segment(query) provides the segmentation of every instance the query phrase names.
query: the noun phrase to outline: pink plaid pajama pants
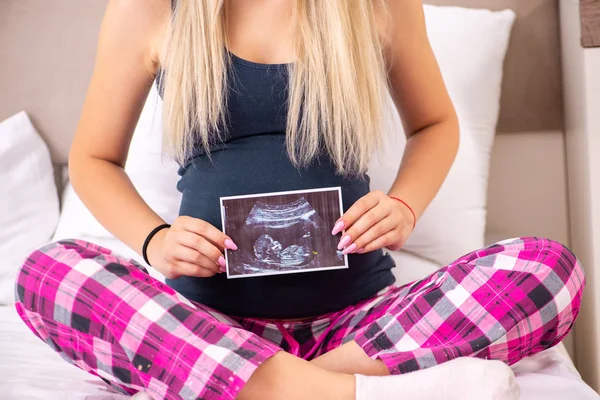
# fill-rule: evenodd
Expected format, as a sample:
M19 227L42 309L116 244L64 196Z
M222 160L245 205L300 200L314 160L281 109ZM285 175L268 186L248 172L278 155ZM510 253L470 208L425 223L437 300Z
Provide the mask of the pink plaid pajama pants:
M122 258L99 246L78 240L53 243L33 253L25 262L16 283L17 310L30 329L65 359L123 392L131 394L144 390L156 399L234 399L257 367L280 349L310 360L353 339L371 358L383 360L393 375L430 367L460 356L471 356L501 360L509 364L559 343L570 330L579 310L585 275L575 256L561 244L541 238L517 238L469 254L423 279L400 287L390 287L372 298L338 312L299 322L281 322L227 316L200 304L191 303L169 287L153 278L136 262Z

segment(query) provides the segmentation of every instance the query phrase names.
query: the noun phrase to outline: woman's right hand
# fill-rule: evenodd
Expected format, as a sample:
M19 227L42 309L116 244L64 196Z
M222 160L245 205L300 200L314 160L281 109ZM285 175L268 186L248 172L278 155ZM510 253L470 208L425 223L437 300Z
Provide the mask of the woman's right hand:
M158 232L151 240L148 246L147 253L151 266L160 272L167 278L176 279L182 276L211 277L220 272L225 272L225 259L223 255L224 248L237 251L237 246L229 237L212 225L202 220L185 216L179 216L170 228Z

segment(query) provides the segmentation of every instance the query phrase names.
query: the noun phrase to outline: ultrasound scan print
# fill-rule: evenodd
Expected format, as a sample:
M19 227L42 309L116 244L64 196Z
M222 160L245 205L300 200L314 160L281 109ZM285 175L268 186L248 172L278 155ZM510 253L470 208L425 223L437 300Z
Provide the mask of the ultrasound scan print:
M347 267L346 257L337 248L341 235L330 235L334 225L341 215L341 194L338 188L317 191L289 192L277 194L270 194L222 198L223 225L225 233L239 246L237 251L226 251L228 277L233 278L314 271Z

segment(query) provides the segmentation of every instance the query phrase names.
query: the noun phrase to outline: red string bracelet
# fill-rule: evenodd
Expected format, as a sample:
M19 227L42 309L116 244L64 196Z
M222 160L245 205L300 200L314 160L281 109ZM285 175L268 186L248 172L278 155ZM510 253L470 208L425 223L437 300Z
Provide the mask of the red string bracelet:
M414 211L406 202L399 198L393 196L389 196L390 198L400 202L404 205L409 209L413 216L413 227L412 229L414 230L416 226L416 215Z

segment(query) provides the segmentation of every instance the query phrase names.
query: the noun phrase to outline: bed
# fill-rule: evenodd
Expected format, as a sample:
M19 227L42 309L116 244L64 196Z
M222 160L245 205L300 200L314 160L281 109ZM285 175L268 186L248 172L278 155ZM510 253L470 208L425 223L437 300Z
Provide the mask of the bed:
M467 215L472 226L460 227L477 233L482 244L516 236L538 235L569 243L559 42L558 6L555 0L436 0L424 2L441 6L457 6L473 9L509 10L497 21L514 26L506 38L506 58L497 73L473 64L473 73L489 74L486 85L469 89L474 93L486 90L497 91L497 109L494 113L492 138L484 151L464 159L466 167L471 162L483 165L481 174L471 177L482 182L472 204L465 205L460 194L466 191L455 181L451 189L443 190L425 221L405 250L393 254L398 266L396 274L399 281L404 282L419 278L441 266L449 255L472 247L463 234L457 235L455 226L447 221L462 213ZM48 224L55 239L75 236L94 241L134 258L140 258L91 220L68 185L65 172L68 151L93 63L96 37L106 0L3 0L0 16L0 121L24 109L48 147L53 170L52 175L62 208L61 219ZM101 381L67 364L28 331L16 314L11 304L0 306L0 398L5 399L87 399L102 400L127 398L112 391ZM526 359L513 366L524 400L600 399L596 393L582 381L571 356L575 344L568 337L563 344ZM156 182L149 182L142 166L150 160L130 151L129 174L137 176L138 190L145 196L144 183L156 193ZM432 36L439 35L434 47L442 49L451 38L444 38L445 15L435 7L428 10L428 23ZM140 122L156 135L157 126L156 97L150 98ZM386 156L372 171L372 185L386 187ZM466 44L440 57L449 59L470 58ZM143 153L156 140L137 139L138 150ZM532 174L523 171L541 171L551 179L532 179ZM459 87L451 90L460 102L467 89ZM168 216L177 200L173 197L163 210ZM441 234L451 241L445 248L437 239ZM482 15L465 15L475 25ZM175 173L170 164L162 173ZM451 203L452 209L437 206L443 203ZM451 82L454 76L444 76Z

